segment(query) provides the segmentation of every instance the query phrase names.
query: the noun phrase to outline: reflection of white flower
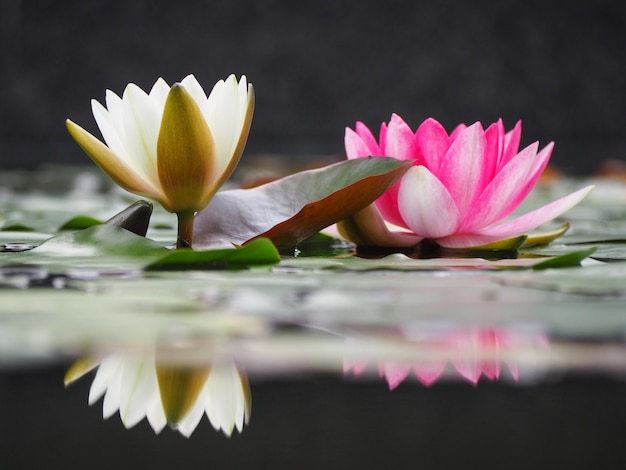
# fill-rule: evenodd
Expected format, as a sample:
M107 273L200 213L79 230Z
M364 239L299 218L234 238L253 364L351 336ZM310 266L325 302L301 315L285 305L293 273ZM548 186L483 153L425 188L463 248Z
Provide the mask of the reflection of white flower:
M242 432L244 424L247 424L251 409L251 399L249 387L246 377L237 369L233 363L220 363L213 366L192 407L182 420L175 426L183 435L190 436L205 412L214 429L223 431L229 437L236 426L238 431Z
M239 370L233 362L221 362L208 368L198 368L155 365L154 358L130 358L112 355L98 363L79 363L69 371L66 377L66 383L71 383L97 365L98 369L89 393L89 405L93 404L103 396L103 418L108 418L118 411L125 428L131 428L145 417L157 434L168 424L185 436L190 436L205 413L214 428L230 436L235 428L240 432L248 421L251 410L251 394L245 374Z

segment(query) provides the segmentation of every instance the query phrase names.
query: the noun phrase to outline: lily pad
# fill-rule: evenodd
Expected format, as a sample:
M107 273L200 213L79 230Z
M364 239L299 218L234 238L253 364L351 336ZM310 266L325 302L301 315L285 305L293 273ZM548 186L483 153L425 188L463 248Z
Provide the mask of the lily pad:
M75 216L64 223L60 226L58 230L60 231L73 230L71 231L82 230L93 226L102 224L101 220L88 216Z
M293 247L310 236L364 208L376 199L397 181L409 167L409 163L390 158L377 157L345 161L319 169L301 172L255 188L224 191L216 194L208 206L196 216L194 235L194 247L205 248L246 243L256 238L268 238L279 248Z
M593 250L582 250L550 258L525 258L490 260L476 257L469 257L461 258L457 257L422 259L414 259L404 254L397 253L378 259L367 259L356 257L334 258L298 258L282 262L279 268L288 269L316 270L323 269L354 271L422 271L445 270L499 270L542 269L562 267L568 267L579 265L581 261L593 253Z
M32 227L28 225L20 223L9 223L11 224L7 224L2 227L2 231L21 232L32 232L36 230Z
M203 251L198 251L190 249L179 249L171 252L144 268L148 271L196 270L241 269L253 266L277 264L280 260L280 255L269 239L259 238L244 246L235 248Z
M572 267L580 266L580 263L585 259L592 255L597 249L593 247L588 249L571 252L563 255L554 257L538 263L533 266L533 270L539 270L555 268Z
M134 257L139 257L159 255L165 253L167 249L146 238L139 236L119 227L108 225L102 225L75 232L58 235L46 241L31 251L31 253L65 257L70 256L97 256L120 255Z

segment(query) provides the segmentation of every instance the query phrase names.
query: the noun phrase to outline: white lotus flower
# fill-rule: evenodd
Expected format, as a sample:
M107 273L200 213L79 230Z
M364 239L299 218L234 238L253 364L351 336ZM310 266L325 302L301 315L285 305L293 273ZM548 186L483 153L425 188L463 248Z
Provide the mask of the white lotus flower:
M120 356L110 356L99 362L89 361L80 361L71 368L66 375L66 386L84 375L90 370L98 366L89 394L89 405L93 404L103 397L103 418L108 418L118 411L122 422L127 429L133 427L145 417L155 432L159 433L167 424L187 437L191 435L205 413L214 428L230 437L235 428L240 432L248 422L251 410L251 397L249 385L245 374L239 370L233 362L220 362L208 368L156 365L154 357L140 358L131 358Z
M148 94L132 83L127 86L121 98L109 89L106 93L106 107L92 99L92 111L104 139L104 143L68 119L66 125L69 132L79 145L109 177L126 190L156 200L168 211L184 216L184 223L192 226L194 213L202 209L233 172L245 147L254 109L254 93L252 85L247 83L245 75L238 83L234 75L217 82L208 97L194 76L190 75L171 87L160 77ZM191 234L188 226L183 228L185 239L190 246Z

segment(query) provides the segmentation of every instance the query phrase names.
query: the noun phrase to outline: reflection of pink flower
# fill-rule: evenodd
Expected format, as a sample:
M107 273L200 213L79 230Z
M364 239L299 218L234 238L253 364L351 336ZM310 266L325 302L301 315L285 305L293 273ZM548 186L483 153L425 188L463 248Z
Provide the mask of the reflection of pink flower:
M420 352L420 359L409 362L393 360L382 360L378 362L378 375L385 379L391 389L397 388L412 372L423 385L430 386L442 377L449 363L460 377L473 384L477 384L482 376L489 380L499 380L504 356L517 348L532 347L546 348L549 342L543 335L523 336L507 331L491 329L470 329L453 331L417 342L413 342ZM358 377L367 370L367 361L347 360L344 363L344 373L351 373ZM506 364L514 381L519 380L519 371L516 363L507 359Z
M585 188L510 221L502 222L504 218L511 214L531 191L548 162L553 146L551 142L539 152L537 141L520 151L521 122L506 134L501 119L484 130L479 121L470 126L460 125L449 135L435 119L425 120L414 133L400 117L394 114L388 124L382 124L378 141L363 123L357 122L355 131L346 128L345 146L348 159L370 156L388 156L403 160L413 160L414 164L398 183L377 200L376 205L385 221L410 232L414 237L385 237L391 247L402 238L407 246L425 238L430 239L445 247L459 248L477 246L521 235L555 218L582 200L592 187ZM378 221L372 220L372 210L367 216L355 219L357 231L365 234L371 240L386 240L380 232L385 226Z

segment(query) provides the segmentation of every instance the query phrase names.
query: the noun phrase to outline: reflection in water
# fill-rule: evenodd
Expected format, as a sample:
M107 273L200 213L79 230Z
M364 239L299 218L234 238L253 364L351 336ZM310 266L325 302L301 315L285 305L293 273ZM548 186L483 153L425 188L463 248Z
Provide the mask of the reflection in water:
M400 334L398 341L407 343L416 349L416 359L410 360L383 359L378 361L378 375L385 379L390 389L394 389L410 376L411 370L422 384L429 386L442 378L447 371L473 384L477 384L482 376L491 381L500 379L502 365L506 364L514 381L520 381L517 361L511 359L515 353L519 354L521 350L544 349L549 347L548 338L542 334L521 334L506 330L479 328L469 328L424 336L418 339L412 338L408 340ZM353 374L359 377L368 370L368 361L351 358L344 361L344 374ZM360 342L361 340L350 339L351 342Z
M103 415L105 419L118 412L125 427L131 428L145 418L157 434L167 425L186 436L192 435L205 413L214 428L230 436L236 428L241 433L251 413L251 390L246 376L237 363L269 372L283 370L281 366L290 365L286 370L293 370L293 352L310 349L310 353L326 358L315 363L340 372L342 361L344 375L362 376L371 369L376 369L392 390L412 375L427 387L444 378L458 378L476 385L481 379L500 380L503 367L508 369L507 377L516 381L532 378L530 374L537 373L537 359L550 345L544 333L492 328L458 328L443 330L386 327L378 326L374 328L351 328L346 341L346 330L340 334L321 334L316 328L314 346L310 345L311 338L304 331L285 333L290 339L269 336L251 348L236 347L236 351L256 351L256 362L250 357L229 355L226 350L212 350L217 356L230 358L207 365L191 359L187 362L179 355L174 363L171 349L156 348L156 352L144 356L113 354L99 361L89 360L77 361L66 374L66 384L70 384L90 371L97 368L89 393L90 406L103 397ZM311 357L305 355L296 360L299 369L305 367ZM323 350L337 361L324 357ZM523 365L534 365L526 370Z
M100 361L82 360L73 365L67 373L65 380L66 386L97 367L97 371L89 392L89 405L93 404L103 396L103 418L108 418L118 411L125 428L131 428L145 417L157 434L167 425L186 436L190 436L205 413L214 428L230 437L235 427L240 433L248 421L251 410L251 392L246 375L231 361L220 362L207 367L192 367L158 363L153 357L141 358L112 355Z

